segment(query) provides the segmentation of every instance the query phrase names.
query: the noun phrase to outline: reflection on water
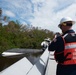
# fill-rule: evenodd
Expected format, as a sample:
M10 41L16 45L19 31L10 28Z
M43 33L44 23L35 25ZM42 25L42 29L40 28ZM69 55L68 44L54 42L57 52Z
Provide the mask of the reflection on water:
M14 56L6 57L0 56L0 71L1 71L8 67L19 60L24 57L28 57L26 58L33 64L35 64L37 60L38 60L40 56L43 52L39 52L37 53L28 53L21 55Z

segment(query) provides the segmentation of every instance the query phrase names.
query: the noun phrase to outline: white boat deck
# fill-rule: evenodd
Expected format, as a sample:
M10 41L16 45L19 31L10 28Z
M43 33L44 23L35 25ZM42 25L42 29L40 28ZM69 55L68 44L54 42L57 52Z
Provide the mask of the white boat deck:
M56 75L56 69L57 65L56 61L55 61L53 56L49 55L51 56L49 57L47 66L46 70L45 75Z

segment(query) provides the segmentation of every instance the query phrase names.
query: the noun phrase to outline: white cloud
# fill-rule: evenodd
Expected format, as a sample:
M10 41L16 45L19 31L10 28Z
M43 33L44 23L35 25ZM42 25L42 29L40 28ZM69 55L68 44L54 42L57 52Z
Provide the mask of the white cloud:
M48 29L55 32L58 31L60 32L60 29L57 27L61 18L65 16L69 16L76 20L76 9L75 11L76 7L76 0L11 0L13 1L7 0L1 1L2 4L1 5L3 4L2 8L3 7L6 11L4 13L9 16L11 17L15 17L15 18L20 20L18 21L23 21L21 22L25 24L28 23L36 27L36 26L39 27L46 29ZM74 27L75 29L76 27L76 26ZM5 6L3 5L6 4Z
M5 14L10 17L15 17L15 14L13 12L9 11L8 12L6 9Z
M30 0L34 3L43 2L47 0Z
M32 24L32 25L37 26L44 28L46 27L48 30L49 26L50 25L51 25L53 19L53 15L55 15L54 11L53 13L53 8L56 7L57 4L55 4L57 3L52 0L48 0L44 2L44 6L40 8L40 10L39 12L36 8L37 8L36 6L35 9L33 9L37 12L34 13L35 19L33 19L31 20Z
M69 0L72 2L67 1L66 3L66 7L65 5L60 5L59 4L57 1L52 0L48 0L44 3L46 4L40 9L42 10L38 11L36 9L35 15L35 19L33 19L31 20L32 24L32 25L42 27L42 28L51 30L55 32L58 31L60 32L60 28L59 30L58 25L59 23L61 18L65 16L68 16L73 18L74 19L75 19L76 9L75 11L76 7L76 4L71 1L73 0ZM57 7L63 7L64 6L64 8L63 8L60 10L58 10L56 13L55 10L59 9ZM61 4L65 2L67 0L64 1L62 0L62 3L60 1L60 4Z

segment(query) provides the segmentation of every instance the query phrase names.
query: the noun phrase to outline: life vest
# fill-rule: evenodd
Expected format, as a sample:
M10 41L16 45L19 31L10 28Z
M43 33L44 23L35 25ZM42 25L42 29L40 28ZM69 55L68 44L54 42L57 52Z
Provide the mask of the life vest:
M62 38L64 42L64 50L60 52L57 53L55 51L54 56L56 61L58 62L59 64L62 64L62 65L71 65L71 64L76 64L76 34L74 33L75 35L73 36L71 34L68 34L66 36L62 36ZM67 40L69 41L67 42ZM66 39L67 38L67 40ZM70 35L70 36L69 36ZM69 40L68 39L69 39Z

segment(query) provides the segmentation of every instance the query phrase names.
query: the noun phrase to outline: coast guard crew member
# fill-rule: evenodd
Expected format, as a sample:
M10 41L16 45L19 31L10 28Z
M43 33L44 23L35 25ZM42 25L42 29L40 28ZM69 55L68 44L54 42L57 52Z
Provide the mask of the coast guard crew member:
M63 34L61 35L60 33L56 33L55 37L51 43L50 44L48 48L49 51L55 51L54 55L55 59L58 64L57 65L56 75L76 75L76 36L75 32L72 28L72 27L75 23L76 22L69 17L65 17L63 18L62 18L59 25L58 26L61 30Z

